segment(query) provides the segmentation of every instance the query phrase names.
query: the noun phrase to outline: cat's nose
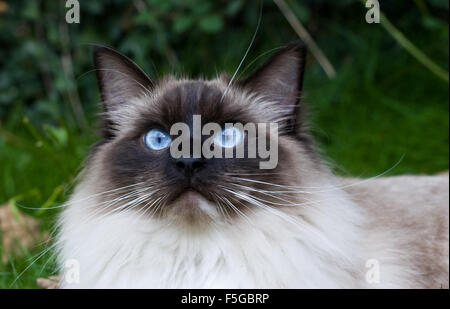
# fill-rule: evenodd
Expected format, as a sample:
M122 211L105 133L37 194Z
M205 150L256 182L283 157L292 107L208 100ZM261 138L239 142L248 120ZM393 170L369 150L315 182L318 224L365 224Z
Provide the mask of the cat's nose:
M199 170L204 167L205 163L206 163L204 158L180 158L176 160L175 164L177 169L181 172L187 177L192 177Z

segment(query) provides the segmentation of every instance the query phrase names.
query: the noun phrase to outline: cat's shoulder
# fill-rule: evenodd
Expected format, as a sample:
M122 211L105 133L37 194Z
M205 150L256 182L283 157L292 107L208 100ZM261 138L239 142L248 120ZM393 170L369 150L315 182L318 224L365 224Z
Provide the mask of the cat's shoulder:
M340 178L342 188L346 191L357 204L364 208L372 218L381 223L384 221L395 222L401 224L414 222L413 226L420 226L432 224L445 218L448 223L449 209L449 176L448 175L424 176L406 175L402 176L382 177L374 179Z
M369 208L375 205L379 208L395 208L408 210L408 212L420 212L425 209L432 210L448 210L449 206L449 177L447 172L443 174L434 176L409 175L386 177L382 177L374 179L342 178L340 179L343 189L347 192L357 201Z
M366 237L371 238L371 244L378 242L377 246L382 249L386 256L396 256L400 260L404 260L411 273L415 273L414 280L410 287L431 287L448 286L449 226L449 176L447 174L434 176L402 176L384 177L370 180L356 179L341 179L343 189L349 194L354 202L361 207L366 216L367 224L365 225Z

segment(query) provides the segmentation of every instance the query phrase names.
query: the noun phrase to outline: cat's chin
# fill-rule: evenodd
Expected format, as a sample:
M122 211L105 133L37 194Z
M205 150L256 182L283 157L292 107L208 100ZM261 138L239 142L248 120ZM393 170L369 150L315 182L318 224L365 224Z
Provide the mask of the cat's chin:
M211 201L206 198L198 192L193 190L187 190L179 195L175 200L168 205L168 215L178 221L182 221L189 224L206 223L219 217L217 206Z

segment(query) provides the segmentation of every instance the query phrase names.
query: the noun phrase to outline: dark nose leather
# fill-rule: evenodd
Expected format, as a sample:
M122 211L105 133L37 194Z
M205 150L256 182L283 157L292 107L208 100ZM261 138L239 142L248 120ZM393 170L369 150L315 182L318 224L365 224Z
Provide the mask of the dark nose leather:
M199 170L204 167L205 163L205 159L201 158L180 158L175 161L176 168L186 176L184 177L192 177Z

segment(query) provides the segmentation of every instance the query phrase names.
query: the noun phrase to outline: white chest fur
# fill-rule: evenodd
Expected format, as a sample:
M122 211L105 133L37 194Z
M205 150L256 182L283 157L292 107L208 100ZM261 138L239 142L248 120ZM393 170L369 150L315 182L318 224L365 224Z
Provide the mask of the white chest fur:
M59 246L60 250L59 261L63 268L66 260L75 261L79 267L79 282L68 282L62 278L61 287L154 288L320 288L357 287L364 281L362 273L364 266L360 258L358 232L354 222L359 219L350 201L338 197L332 205L320 203L320 207L310 206L302 211L302 216L297 216L280 211L255 210L249 217L250 221L241 218L231 224L217 223L201 229L190 229L156 219L144 218L130 212L126 212L102 216L90 216L86 214L87 203L70 205L63 215Z

